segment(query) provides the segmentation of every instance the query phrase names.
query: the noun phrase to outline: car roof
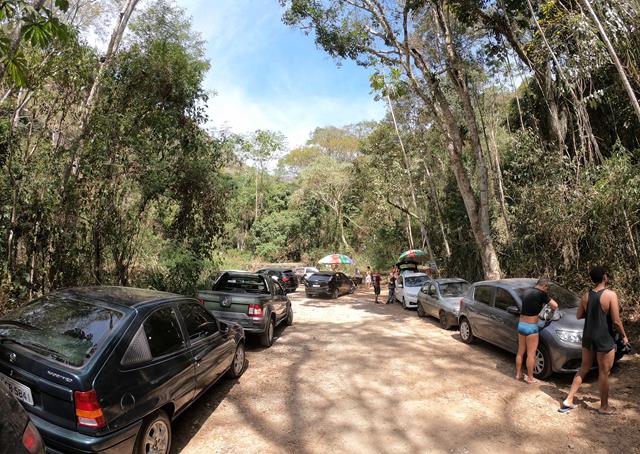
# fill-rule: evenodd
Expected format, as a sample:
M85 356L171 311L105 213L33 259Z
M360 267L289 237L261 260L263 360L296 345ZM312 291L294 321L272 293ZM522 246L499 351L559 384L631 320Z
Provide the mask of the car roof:
M435 280L438 284L455 283L463 283L467 282L467 281L461 278L439 278Z
M492 280L482 281L474 283L474 285L491 285L496 286L496 285L509 287L513 289L518 289L532 287L537 283L537 279L529 278L510 278L508 279Z
M178 294L148 289L143 289L130 287L114 286L88 286L63 289L51 293L52 296L65 297L72 299L91 301L99 301L105 303L123 306L132 307L151 302L156 302L186 297Z
M410 277L425 276L429 277L429 275L425 273L421 272L406 272L408 273L403 273L403 277Z
M257 272L267 271L286 272L290 272L293 270L290 268L262 268Z
M333 271L319 271L312 274L317 275L334 275L337 273Z

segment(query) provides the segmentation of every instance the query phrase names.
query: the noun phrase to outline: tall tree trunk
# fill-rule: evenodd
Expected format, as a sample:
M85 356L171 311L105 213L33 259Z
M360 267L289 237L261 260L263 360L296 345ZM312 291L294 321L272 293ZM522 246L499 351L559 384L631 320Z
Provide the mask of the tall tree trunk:
M400 146L403 157L404 167L409 186L412 204L417 216L422 238L423 247L426 247L431 261L435 261L435 259L425 222L425 217L417 201L415 188L408 158L402 137L399 130L390 96L386 95L394 127ZM411 233L411 248L413 248L413 236ZM410 226L410 218L408 221Z
M640 121L640 105L633 89L626 75L626 73L611 42L603 26L593 8L589 0L581 0L581 3L588 12L597 27L599 35L606 47L612 62L615 66L632 106L639 121Z
M443 215L438 196L436 188L434 183L432 174L429 167L426 162L426 158L422 160L424 171L427 178L427 183L430 189L431 195L436 211L439 227L442 237L445 254L447 258L451 256L451 252L447 237L443 219L444 215Z

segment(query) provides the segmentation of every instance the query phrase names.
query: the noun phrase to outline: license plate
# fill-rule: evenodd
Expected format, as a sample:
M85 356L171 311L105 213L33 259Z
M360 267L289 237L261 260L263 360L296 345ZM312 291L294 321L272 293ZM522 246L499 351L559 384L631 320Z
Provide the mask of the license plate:
M320 285L318 284L314 284L313 287L320 287Z
M35 405L34 404L30 388L5 375L0 372L0 382L2 382L16 398L31 405Z

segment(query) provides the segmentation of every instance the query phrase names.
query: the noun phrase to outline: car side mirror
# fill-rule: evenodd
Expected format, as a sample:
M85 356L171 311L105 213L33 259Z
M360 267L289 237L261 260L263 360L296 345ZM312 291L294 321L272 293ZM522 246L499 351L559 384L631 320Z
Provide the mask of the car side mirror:
M520 309L516 306L508 306L506 310L508 313L516 316L520 315Z

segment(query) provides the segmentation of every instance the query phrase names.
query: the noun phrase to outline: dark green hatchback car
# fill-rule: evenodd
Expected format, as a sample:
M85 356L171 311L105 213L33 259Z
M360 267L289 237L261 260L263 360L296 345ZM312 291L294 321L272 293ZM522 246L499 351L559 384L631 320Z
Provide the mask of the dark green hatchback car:
M168 453L171 445L171 421L223 375L240 376L245 368L244 332L239 325L217 321L197 300L174 294L122 287L86 287L58 291L35 300L0 319L0 380L10 384L11 393L19 399L42 436L47 453Z

